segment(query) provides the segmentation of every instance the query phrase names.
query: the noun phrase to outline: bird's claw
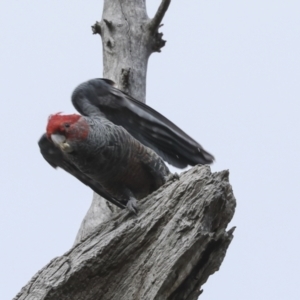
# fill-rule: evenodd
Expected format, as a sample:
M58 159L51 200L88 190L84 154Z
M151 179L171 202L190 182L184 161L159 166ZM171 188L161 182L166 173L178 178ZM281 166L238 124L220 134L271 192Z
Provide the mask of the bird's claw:
M175 173L170 173L166 178L166 182L175 180L179 180L179 175L176 171Z
M128 200L126 207L127 205L127 209L131 212L132 212L136 215L138 214L137 203L136 199L134 197L130 197L129 202Z

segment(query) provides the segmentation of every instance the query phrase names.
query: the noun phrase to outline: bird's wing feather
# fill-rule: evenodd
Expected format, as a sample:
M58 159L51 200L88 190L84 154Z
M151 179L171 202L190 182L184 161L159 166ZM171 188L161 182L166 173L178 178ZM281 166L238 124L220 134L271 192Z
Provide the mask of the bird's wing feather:
M134 137L142 143L155 151L165 160L171 164L179 168L183 168L188 165L205 164L213 163L214 157L202 148L203 147L168 119L147 105L137 100L115 88L112 81L104 79L93 79L78 86L74 91L72 95L72 101L74 106L82 115L89 116L98 115L106 118L115 124L122 126Z
M127 207L122 203L113 197L98 183L83 173L73 164L64 156L60 149L55 146L47 137L45 133L40 139L38 143L40 148L41 153L45 159L51 166L55 168L59 167L61 168L75 177L83 183L91 188L95 192L112 203L121 208Z

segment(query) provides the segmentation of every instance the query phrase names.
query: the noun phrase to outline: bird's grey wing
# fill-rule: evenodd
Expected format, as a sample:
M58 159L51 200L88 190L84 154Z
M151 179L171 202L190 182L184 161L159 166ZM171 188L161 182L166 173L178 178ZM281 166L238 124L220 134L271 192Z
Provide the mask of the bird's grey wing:
M155 151L167 162L179 168L183 168L188 165L205 164L209 164L214 161L214 157L202 148L203 147L168 119L147 105L133 98L114 87L112 81L105 79L93 79L78 86L74 91L72 95L72 102L76 109L83 115L88 116L99 115L106 118L115 124L122 126L134 137L142 143Z
M44 158L51 166L55 168L59 167L61 168L75 177L83 183L91 188L95 192L117 206L121 208L125 208L127 206L113 197L98 183L83 173L73 164L68 160L65 157L59 148L57 148L47 137L45 133L40 139L38 143L41 153Z

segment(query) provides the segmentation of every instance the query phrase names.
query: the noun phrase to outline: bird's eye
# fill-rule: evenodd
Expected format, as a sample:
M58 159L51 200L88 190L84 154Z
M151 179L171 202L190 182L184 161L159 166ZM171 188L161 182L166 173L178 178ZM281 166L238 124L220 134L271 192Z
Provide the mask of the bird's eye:
M65 128L69 128L70 126L70 124L69 123L65 123L64 126Z

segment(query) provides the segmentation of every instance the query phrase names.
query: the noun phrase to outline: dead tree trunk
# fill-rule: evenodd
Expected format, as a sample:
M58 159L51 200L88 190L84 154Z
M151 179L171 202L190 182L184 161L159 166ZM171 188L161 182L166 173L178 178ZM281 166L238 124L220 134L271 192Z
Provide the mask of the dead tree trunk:
M102 39L103 59L103 77L111 79L117 84L118 88L124 91L140 101L145 102L146 94L146 78L148 59L153 52L160 52L165 43L162 37L162 33L157 32L164 15L167 10L171 0L163 0L155 16L151 19L147 16L146 5L146 0L105 0L103 11L102 20L96 23L92 28L94 34L100 34ZM92 202L92 203L82 223L76 238L75 244L93 232L96 226L100 224L104 221L109 220L118 209L95 193Z
M33 277L15 298L15 300L60 299L84 300L143 299L175 299L197 299L201 293L200 289L210 275L219 269L233 236L233 229L226 231L227 226L233 216L236 203L228 178L228 170L211 174L209 166L197 166L180 175L180 180L167 183L157 191L139 202L139 213L137 218L125 210L119 211L96 194L79 231L73 248L62 256L54 259ZM105 0L102 20L93 26L93 32L101 35L103 45L104 77L114 80L118 87L141 101L145 101L147 63L152 52L159 52L165 43L158 29L171 0L163 0L153 20L148 18L146 10L145 0Z

